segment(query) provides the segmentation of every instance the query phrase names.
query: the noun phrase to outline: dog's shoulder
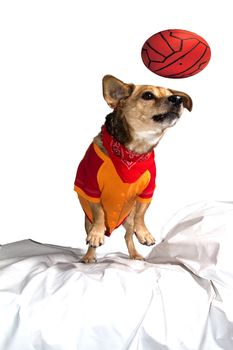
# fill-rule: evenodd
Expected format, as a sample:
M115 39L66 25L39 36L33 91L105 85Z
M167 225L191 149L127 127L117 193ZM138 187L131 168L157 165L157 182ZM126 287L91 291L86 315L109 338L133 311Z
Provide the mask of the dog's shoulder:
M109 155L108 154L104 146L103 145L101 137L101 133L98 134L98 135L94 137L93 141L94 145L95 143L105 155Z

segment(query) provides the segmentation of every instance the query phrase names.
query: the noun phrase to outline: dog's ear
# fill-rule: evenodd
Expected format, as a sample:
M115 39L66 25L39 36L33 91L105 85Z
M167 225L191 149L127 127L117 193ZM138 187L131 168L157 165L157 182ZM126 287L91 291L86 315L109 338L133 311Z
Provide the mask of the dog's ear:
M192 111L193 103L191 97L187 94L183 92L169 89L172 93L173 94L179 96L181 96L183 100L183 104L185 108L187 108L190 112Z
M103 79L103 94L104 98L110 107L114 109L116 108L120 100L124 99L130 96L134 88L134 84L126 84L120 80L110 75L106 75Z

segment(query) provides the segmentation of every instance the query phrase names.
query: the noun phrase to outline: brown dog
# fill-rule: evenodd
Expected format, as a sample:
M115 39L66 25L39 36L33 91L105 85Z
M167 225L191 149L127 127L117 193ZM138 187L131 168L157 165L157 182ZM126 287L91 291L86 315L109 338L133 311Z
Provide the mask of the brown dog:
M126 84L110 75L103 77L103 94L106 101L113 110L107 117L104 125L99 135L95 137L93 142L88 149L78 168L75 183L75 189L85 213L85 226L89 247L81 262L86 263L95 262L95 249L104 243L104 235L110 235L115 228L123 224L126 230L125 238L130 258L140 260L144 258L136 251L133 240L133 235L136 235L140 243L150 246L156 242L144 223L144 216L152 198L155 185L155 168L153 148L157 145L167 129L176 123L185 108L192 111L192 100L186 93L154 86Z

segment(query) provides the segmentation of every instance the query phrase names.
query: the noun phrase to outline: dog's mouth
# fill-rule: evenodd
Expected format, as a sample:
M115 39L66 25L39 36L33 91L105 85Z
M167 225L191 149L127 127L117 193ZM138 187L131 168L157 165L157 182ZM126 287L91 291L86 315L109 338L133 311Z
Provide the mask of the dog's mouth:
M151 118L156 122L172 122L177 119L179 118L179 114L174 112L169 112L167 113L155 115Z

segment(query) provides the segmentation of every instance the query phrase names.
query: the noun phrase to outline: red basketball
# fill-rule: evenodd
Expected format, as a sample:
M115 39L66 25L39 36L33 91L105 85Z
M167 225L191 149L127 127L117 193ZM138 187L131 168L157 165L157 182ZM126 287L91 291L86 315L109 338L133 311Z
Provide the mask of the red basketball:
M170 29L155 34L148 39L143 45L141 53L142 59L147 68L155 74L168 78L185 78L197 74L205 68L210 60L211 54L210 48L207 42L200 36L190 31L174 29Z

